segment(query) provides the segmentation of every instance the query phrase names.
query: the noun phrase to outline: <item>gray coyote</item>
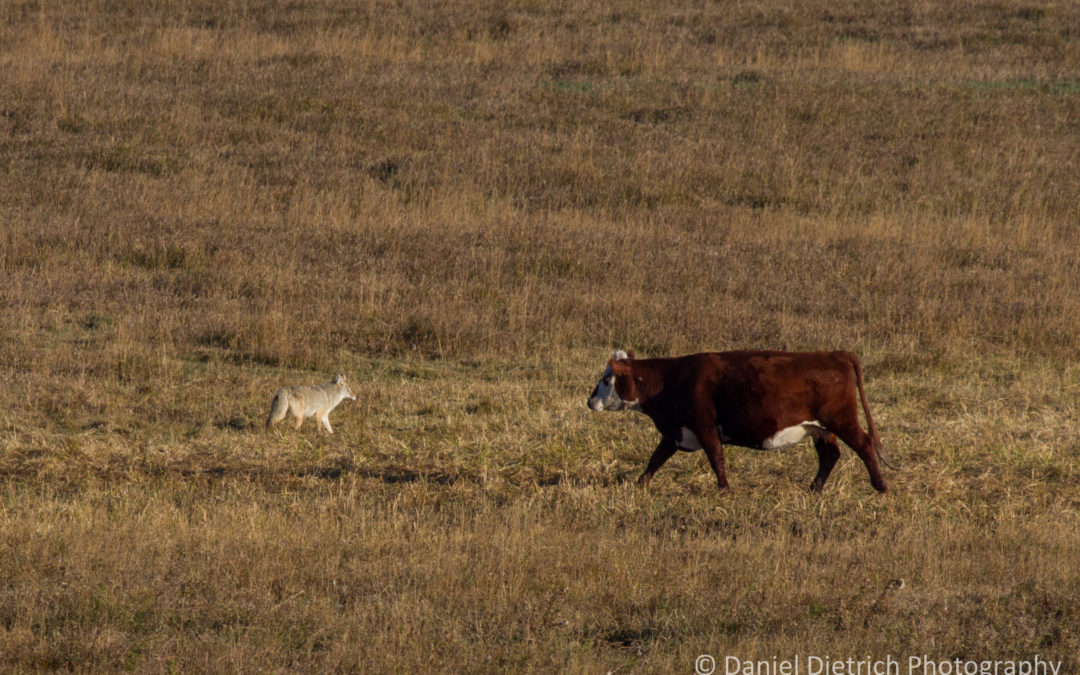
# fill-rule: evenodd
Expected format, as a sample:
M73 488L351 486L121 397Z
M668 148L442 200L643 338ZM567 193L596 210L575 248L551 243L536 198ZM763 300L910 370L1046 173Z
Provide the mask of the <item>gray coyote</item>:
M280 389L274 397L266 424L267 428L285 418L287 414L291 414L295 420L296 429L299 430L305 417L316 416L318 421L329 433L333 433L328 417L330 411L345 399L355 400L343 374L338 376L330 383L317 386L290 386Z

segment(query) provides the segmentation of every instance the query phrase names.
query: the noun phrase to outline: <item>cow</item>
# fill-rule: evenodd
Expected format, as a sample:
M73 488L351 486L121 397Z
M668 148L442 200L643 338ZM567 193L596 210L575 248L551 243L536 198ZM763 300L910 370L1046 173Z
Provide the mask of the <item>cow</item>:
M678 450L689 451L704 449L721 490L728 489L723 443L761 450L785 448L811 436L818 455L819 469L809 489L820 492L840 455L838 439L853 449L868 469L871 485L882 494L887 491L877 460L894 469L881 452L881 444L865 396L859 359L849 352L734 351L637 360L633 352L615 351L587 402L592 411L636 410L648 415L662 436L638 482L646 488L657 470ZM864 432L859 423L860 400L869 432Z

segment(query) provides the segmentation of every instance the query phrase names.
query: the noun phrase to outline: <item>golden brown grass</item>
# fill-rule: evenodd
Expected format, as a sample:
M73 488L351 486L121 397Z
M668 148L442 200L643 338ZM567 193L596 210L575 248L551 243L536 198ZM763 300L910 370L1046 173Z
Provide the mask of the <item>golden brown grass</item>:
M896 3L542 3L164 2L0 2L0 370L0 670L689 672L698 653L748 657L1050 658L1080 669L1080 444L1080 234L1080 80L1080 6L1065 2ZM656 439L644 418L588 414L583 401L613 347L654 355L742 347L856 350L863 358L874 417L902 471L887 474L893 493L878 498L849 452L820 497L804 490L817 466L809 447L770 455L730 449L731 494L717 495L702 456L676 456L644 493L632 485ZM282 384L319 382L345 371L360 397L333 412L334 437L261 428L272 393Z

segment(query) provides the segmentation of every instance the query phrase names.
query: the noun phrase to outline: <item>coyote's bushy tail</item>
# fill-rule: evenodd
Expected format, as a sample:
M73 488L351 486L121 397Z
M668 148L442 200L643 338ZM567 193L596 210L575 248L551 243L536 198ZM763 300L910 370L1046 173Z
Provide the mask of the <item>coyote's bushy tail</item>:
M266 422L267 429L273 424L283 419L286 415L288 411L288 393L285 389L281 389L275 396L272 402L270 412Z

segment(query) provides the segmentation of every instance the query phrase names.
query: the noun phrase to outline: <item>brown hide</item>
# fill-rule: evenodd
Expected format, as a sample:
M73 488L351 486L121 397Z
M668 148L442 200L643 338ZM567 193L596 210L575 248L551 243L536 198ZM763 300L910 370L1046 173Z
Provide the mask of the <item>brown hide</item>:
M726 443L758 449L780 447L810 434L819 457L819 471L810 487L820 491L839 456L838 439L853 449L866 465L873 487L883 493L887 488L879 470L880 442L863 392L860 361L854 354L842 351L822 352L736 351L654 359L619 358L608 361L614 378L614 390L626 409L636 409L651 417L662 437L640 481L647 485L658 468L679 449L704 449L721 488L728 487L722 444ZM863 431L858 421L861 402L869 433Z

